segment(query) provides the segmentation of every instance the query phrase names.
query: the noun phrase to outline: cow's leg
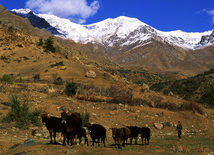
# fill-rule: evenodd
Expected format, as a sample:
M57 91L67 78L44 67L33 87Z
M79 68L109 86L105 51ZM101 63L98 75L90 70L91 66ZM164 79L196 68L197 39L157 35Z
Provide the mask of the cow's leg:
M132 137L130 137L130 143L132 146Z
M78 138L79 139L79 143L80 145L82 141L82 137Z
M144 144L143 137L141 137L142 141L142 145L144 145L143 142Z
M56 143L56 132L54 132L54 143Z
M100 143L100 138L98 138L98 146L100 146L99 141Z
M122 140L120 139L118 139L118 148L120 148L121 150Z
M86 143L88 147L88 144L89 146L88 141L86 134L84 138L85 138L85 145Z
M105 148L105 137L102 137L102 140Z
M67 137L65 133L63 133L63 145L66 146L66 137ZM67 141L68 143L69 143L69 141ZM69 145L69 144L68 144L68 145Z
M51 141L50 142L52 145L52 133L53 132L49 131Z
M135 144L137 144L138 137L135 137Z
M149 138L147 138L147 145L149 145Z
M95 138L92 138L92 145L90 146L94 146Z
M145 146L147 144L146 141L146 136L145 139Z

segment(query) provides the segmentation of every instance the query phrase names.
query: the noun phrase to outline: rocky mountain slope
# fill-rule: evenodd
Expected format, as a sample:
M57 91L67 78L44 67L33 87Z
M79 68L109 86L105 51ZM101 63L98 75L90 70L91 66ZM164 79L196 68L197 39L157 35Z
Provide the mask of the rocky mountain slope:
M22 9L18 10L12 10L13 13L29 18L29 20L36 19L44 19L51 27L43 27L52 32L53 27L57 32L55 35L65 39L69 39L82 44L89 45L94 48L97 49L96 52L99 56L97 60L102 58L102 56L113 61L121 66L139 66L158 73L175 72L179 72L188 76L196 75L197 74L210 69L214 66L214 51L210 47L208 52L206 47L212 45L213 41L213 32L209 31L201 33L188 33L177 30L178 31L164 32L160 31L142 22L135 18L131 18L122 16L114 19L109 19L96 23L88 25L81 25L73 23L66 19L62 19L53 15L39 14L38 15L27 9ZM91 58L95 58L97 56L93 54ZM41 25L34 25L41 28ZM91 54L91 50L86 51ZM197 51L202 51L201 54ZM92 49L86 46L88 49Z
M50 25L49 27L55 28L60 32L59 36L62 36L68 39L70 39L80 43L97 42L102 44L106 46L110 46L111 47L117 44L121 47L135 44L136 48L136 42L138 42L137 46L142 46L153 40L157 40L181 47L187 49L194 49L211 43L210 40L206 39L211 33L211 31L200 33L190 33L179 31L181 30L166 32L160 31L142 22L135 18L131 18L123 16L113 19L107 19L93 24L87 25L82 25L71 22L67 19L60 18L53 15L45 14L38 14L38 15L34 13L28 9L21 9L17 10L12 10L14 13L24 17L28 17L33 23L37 20L45 19ZM44 27L43 22L40 24L36 24L38 28L42 26L48 30L51 31L47 26ZM200 39L204 36L202 40Z

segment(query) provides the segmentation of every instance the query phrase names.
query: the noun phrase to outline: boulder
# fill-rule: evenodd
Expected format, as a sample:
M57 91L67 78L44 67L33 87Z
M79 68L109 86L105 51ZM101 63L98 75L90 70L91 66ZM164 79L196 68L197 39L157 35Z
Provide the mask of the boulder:
M164 128L164 125L161 123L154 123L153 125L155 128L160 130Z
M96 73L94 71L90 70L86 72L86 77L91 78L95 78L96 77Z
M29 146L36 145L36 142L32 139L28 138L30 139L25 140L23 147L28 147Z

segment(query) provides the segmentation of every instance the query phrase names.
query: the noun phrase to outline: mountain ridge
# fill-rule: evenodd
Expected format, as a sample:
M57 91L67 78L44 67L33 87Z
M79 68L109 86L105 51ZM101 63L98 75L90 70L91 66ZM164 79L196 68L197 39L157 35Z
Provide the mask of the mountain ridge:
M120 16L114 19L110 18L102 21L87 25L82 25L71 22L67 19L60 18L56 16L52 15L44 14L38 14L38 15L34 13L34 15L44 19L54 28L60 33L55 35L65 38L73 40L76 42L85 44L89 42L95 43L97 42L102 44L105 46L113 46L116 44L120 43L121 46L134 44L139 41L138 46L142 46L148 43L152 39L168 43L175 46L178 46L186 50L193 49L197 49L213 43L214 39L212 37L212 41L208 40L210 38L202 36L209 36L213 31L197 32L184 32L180 30L164 32L156 29L144 23L136 18L132 18L124 16ZM17 10L15 9L11 11L17 14L26 15L32 12L28 9L21 9Z
M77 49L77 53L80 51L85 54L88 60L93 60L99 63L116 64L122 67L142 67L156 73L162 73L177 72L189 76L193 76L197 74L208 70L214 68L214 56L213 45L209 46L212 40L212 32L208 31L204 33L186 33L179 30L170 32L165 32L159 31L142 22L135 18L124 17L124 16L113 19L108 19L95 24L83 25L72 23L67 19L61 19L52 15L40 15L45 17L49 23L54 23L55 25L50 25L55 28L62 35L56 35L55 40L59 40L63 38L60 42L69 41L70 44ZM64 56L69 56L75 57L73 51L66 47L64 51ZM66 30L63 31L59 28L63 25L69 29L72 33L69 34ZM201 35L207 36L202 40L206 42L202 45L198 44L201 40ZM197 45L197 50L186 47ZM65 38L70 34L74 39ZM175 44L181 44L187 46L179 46ZM177 37L171 35L176 33ZM131 26L127 27L127 22ZM57 18L58 22L55 22ZM100 37L94 37L98 35ZM184 36L185 39L181 38ZM60 47L64 46L59 45Z

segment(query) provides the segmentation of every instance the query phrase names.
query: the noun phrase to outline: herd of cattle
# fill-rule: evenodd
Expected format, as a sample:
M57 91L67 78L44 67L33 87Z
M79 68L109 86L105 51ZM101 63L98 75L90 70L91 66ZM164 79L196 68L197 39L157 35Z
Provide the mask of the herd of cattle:
M66 139L68 146L71 141L71 145L75 144L73 139L77 138L79 139L79 143L81 143L83 136L85 139L85 144L89 145L88 144L88 140L86 135L86 131L82 126L82 121L81 117L79 113L70 113L62 112L61 114L61 118L55 117L50 117L46 114L42 114L41 117L43 123L47 128L50 134L50 143L55 143L56 143L56 132L58 132L62 133L63 137L63 145L66 145ZM132 126L125 126L127 127L119 128L111 128L112 130L112 136L114 140L116 145L120 148L129 142L126 141L130 138L130 144L132 144L132 140L135 139L135 144L137 144L137 139L139 134L141 135L142 143L143 146L143 141L145 138L145 145L148 145L149 143L151 132L150 128L146 127L138 128L140 127ZM92 141L92 145L90 146L93 146L97 139L98 147L100 144L101 141L105 147L106 134L106 130L102 125L98 124L90 124L90 123L86 125L86 126L90 134ZM54 142L52 140L52 138L54 138Z

